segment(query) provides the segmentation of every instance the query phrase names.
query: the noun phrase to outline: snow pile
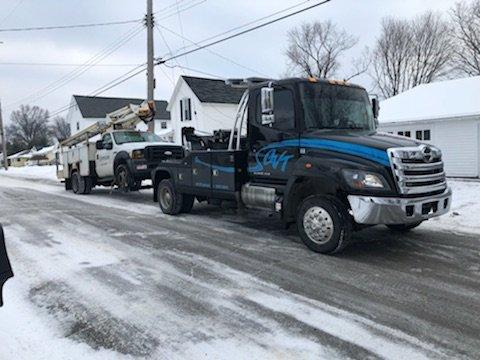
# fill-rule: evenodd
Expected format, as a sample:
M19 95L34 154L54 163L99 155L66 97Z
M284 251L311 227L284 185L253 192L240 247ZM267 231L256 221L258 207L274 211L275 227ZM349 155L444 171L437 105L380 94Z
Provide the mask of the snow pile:
M453 198L451 210L448 214L440 217L431 219L423 224L422 227L431 227L432 230L445 230L462 233L466 232L471 233L480 234L480 182L478 181L454 179L447 181L453 192Z
M36 166L14 167L9 167L7 171L3 168L0 169L0 176L3 175L18 177L29 179L40 179L53 180L58 181L56 174L56 165L48 165L46 166Z
M422 84L400 94L381 102L381 108L379 122L383 123L422 120L480 115L480 102L478 98L480 91L480 76L467 78L436 82L428 84Z

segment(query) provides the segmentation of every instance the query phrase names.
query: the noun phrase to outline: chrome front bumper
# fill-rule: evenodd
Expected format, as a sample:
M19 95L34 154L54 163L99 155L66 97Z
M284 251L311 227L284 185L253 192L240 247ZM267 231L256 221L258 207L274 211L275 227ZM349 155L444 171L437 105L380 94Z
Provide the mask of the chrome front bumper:
M405 224L418 222L442 215L448 212L450 208L452 197L452 192L450 188L447 188L444 193L432 196L417 198L393 198L349 195L348 198L353 216L356 222L360 224L368 224L372 225L379 224Z

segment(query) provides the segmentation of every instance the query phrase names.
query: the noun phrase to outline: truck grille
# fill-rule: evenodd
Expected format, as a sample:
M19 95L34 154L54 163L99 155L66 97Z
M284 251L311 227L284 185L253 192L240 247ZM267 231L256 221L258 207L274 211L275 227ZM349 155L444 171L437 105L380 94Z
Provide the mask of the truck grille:
M445 190L447 187L443 161L440 150L434 147L426 145L421 145L417 147L393 148L388 150L391 165L394 177L396 181L399 192L406 195L413 194L422 194Z
M160 161L168 159L179 159L183 158L184 154L182 146L166 145L162 145L160 146L150 146L145 148L146 153L146 157L148 161Z

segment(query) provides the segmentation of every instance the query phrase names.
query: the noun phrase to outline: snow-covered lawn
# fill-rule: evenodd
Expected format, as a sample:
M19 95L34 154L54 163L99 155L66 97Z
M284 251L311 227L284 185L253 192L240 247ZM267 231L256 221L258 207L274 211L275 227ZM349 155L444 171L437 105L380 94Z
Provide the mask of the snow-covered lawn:
M36 166L14 167L9 167L7 172L4 168L0 168L0 175L6 175L25 178L36 179L40 179L57 180L56 173L56 166L52 165L47 166Z
M478 215L480 212L480 181L459 179L449 179L449 184L453 191L453 200L451 210L447 215L425 222L421 227L430 227L436 230L445 230L457 232L480 233L480 221ZM28 166L30 167L10 168L6 173L4 169L0 169L0 176L4 175L27 179L41 179L58 181L56 177L56 166Z

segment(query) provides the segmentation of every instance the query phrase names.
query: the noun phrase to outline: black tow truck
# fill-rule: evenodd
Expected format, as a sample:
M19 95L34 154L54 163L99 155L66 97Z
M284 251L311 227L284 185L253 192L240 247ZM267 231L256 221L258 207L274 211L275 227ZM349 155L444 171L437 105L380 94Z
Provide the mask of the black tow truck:
M447 186L441 152L438 148L403 137L377 132L378 101L370 98L364 88L346 82L313 78L292 78L280 80L249 79L228 81L233 86L246 88L240 103L233 130L194 142L190 136L184 158L166 160L152 172L155 199L164 213L172 215L190 211L196 199L213 201L226 200L236 201L242 207L278 212L285 224L296 223L303 242L314 251L322 253L337 253L348 245L352 232L368 226L383 224L396 231L406 231L416 227L426 220L447 213L450 207L451 191Z

